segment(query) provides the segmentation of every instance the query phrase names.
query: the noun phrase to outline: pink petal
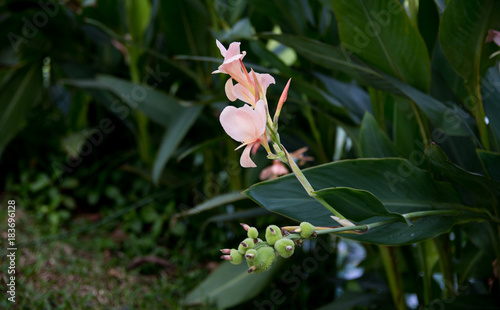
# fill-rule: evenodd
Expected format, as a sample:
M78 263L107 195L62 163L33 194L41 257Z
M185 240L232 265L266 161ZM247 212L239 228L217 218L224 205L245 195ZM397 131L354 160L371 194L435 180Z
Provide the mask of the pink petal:
M256 112L254 111L250 106L246 105L240 108L236 108L232 106L227 106L222 112L220 116L220 121L222 126L228 135L235 140L241 142L245 142L245 140L254 140L260 136L256 136L257 131L252 114Z
M256 167L256 165L252 160L250 157L250 152L253 144L250 144L246 146L240 158L240 165L245 168L252 168Z
M233 94L240 100L244 102L248 103L253 106L255 106L255 96L246 88L240 84L235 84L233 90Z
M234 101L238 98L233 94L233 91L234 87L232 82L232 78L229 78L225 85L225 89L226 95L230 101Z
M225 47L217 40L216 41L217 47L218 47L220 51L222 56L225 57L227 53L227 51Z
M500 32L490 29L486 38L485 42L489 42L493 41L498 45L500 46Z
M256 73L257 79L263 90L264 95L266 94L267 88L268 88L270 84L275 84L275 79L269 74L260 74Z
M267 111L265 103L263 100L259 100L256 104L256 106L254 112L256 112L251 114L251 116L252 116L256 132L255 133L255 138L257 138L264 134L266 128L267 118Z
M226 55L224 55L226 58L227 59L240 54L240 42L232 42L229 47L227 51Z

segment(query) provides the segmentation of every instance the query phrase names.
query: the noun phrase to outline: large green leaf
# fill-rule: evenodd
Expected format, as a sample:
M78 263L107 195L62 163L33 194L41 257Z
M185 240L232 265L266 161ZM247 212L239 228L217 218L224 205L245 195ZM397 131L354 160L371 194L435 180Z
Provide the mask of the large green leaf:
M184 108L181 112L177 114L176 118L170 122L169 127L167 128L163 137L154 162L152 172L153 182L158 183L162 172L169 159L170 159L176 149L198 117L202 110L202 106L194 106L189 108Z
M68 84L84 88L93 88L109 90L119 98L128 104L131 108L140 110L155 122L163 126L167 126L170 121L174 120L183 108L180 104L179 100L158 90L153 89L149 86L136 84L126 80L107 75L99 75L94 79L70 79L63 81Z
M477 152L481 161L482 164L486 172L490 177L492 179L496 181L500 182L500 153L483 151L478 149Z
M379 199L388 211L396 213L406 213L420 211L440 209L452 209L462 204L458 194L455 189L448 184L435 181L427 171L415 167L408 160L393 158L385 159L370 159L344 160L304 170L305 175L315 189L321 189L333 187L348 187L368 191ZM257 184L247 189L244 193L262 206L271 211L298 221L307 221L319 226L332 226L336 224L330 217L332 214L318 202L307 194L293 175L289 175L278 179ZM420 241L447 231L455 224L472 218L457 216L436 216L417 220L411 228L406 223L396 222L392 224L375 228L361 235L347 234L342 235L353 239L383 244L403 244ZM374 222L383 218L374 218L360 222L365 223Z
M238 305L258 295L260 291L266 287L273 275L273 270L278 269L279 259L274 265L270 271L256 274L248 274L248 268L245 263L235 266L227 262L223 263L219 268L204 280L193 290L187 295L183 302L184 305L214 304L219 309L223 309Z
M384 132L380 128L376 122L375 118L371 114L367 112L364 117L361 125L360 134L361 156L365 158L372 157L376 158L391 157L396 157L399 155L397 149Z
M320 197L344 216L348 219L353 221L358 222L378 216L381 217L393 217L403 222L407 222L405 218L399 214L390 212L386 208L379 199L369 192L364 190L358 190L350 188L340 187L319 190L314 192L314 197Z
M30 113L31 107L37 103L40 99L42 90L42 80L40 67L33 65L27 65L13 73L8 80L3 83L0 95L0 157L6 146L20 129L25 125L27 115Z
M500 182L496 182L476 173L472 173L458 166L451 162L441 148L435 144L431 144L425 151L425 157L429 162L430 170L437 174L439 177L444 178L455 184L463 189L463 191L468 192L468 199L472 198L474 202L473 205L477 208L499 208L500 190Z
M366 63L371 65L392 76L397 78L422 91L426 92L430 84L430 62L425 43L415 26L407 15L403 6L396 0L333 0L334 11L337 18L340 35L343 47L349 52L354 54Z
M480 76L485 73L485 70L493 65L494 61L489 59L489 55L494 52L497 48L494 43L485 43L485 38L489 29L496 29L500 24L500 2L496 0L453 0L447 6L442 16L439 34L440 42L444 53L452 66L460 75L465 80L466 84L475 83L479 83Z
M471 135L469 124L473 123L469 115L464 111L458 107L443 103L394 77L367 66L356 59L352 58L339 48L303 37L284 35L267 34L263 37L274 39L292 48L299 54L311 61L325 68L346 73L362 83L406 97L416 103L436 126L450 135Z

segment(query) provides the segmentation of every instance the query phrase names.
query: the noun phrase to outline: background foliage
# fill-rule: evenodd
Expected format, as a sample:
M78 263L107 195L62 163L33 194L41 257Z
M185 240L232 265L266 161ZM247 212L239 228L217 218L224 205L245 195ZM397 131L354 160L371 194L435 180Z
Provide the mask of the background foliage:
M499 46L484 42L488 29L500 29L499 1L435 0L313 0L64 1L5 0L0 6L0 139L2 207L9 198L17 201L19 255L18 307L53 308L165 307L236 308L378 309L432 307L490 309L498 306L500 162L500 76L496 58L489 57ZM238 223L242 221L260 228L272 223L284 226L307 220L316 225L334 226L329 213L304 192L292 175L257 184L260 171L270 164L262 151L256 154L257 169L240 169L235 142L224 134L217 116L228 103L224 93L225 77L210 74L223 60L215 44L216 37L226 45L241 40L247 67L273 75L277 82L268 89L268 99L273 109L288 78L293 79L280 122L280 138L290 151L306 146L314 160L304 172L324 198L346 211L354 222L367 223L410 212L445 211L454 214L420 218L411 225L397 221L362 234L333 235L306 242L300 251L265 274L244 276L241 268L223 265L201 282L218 265L219 249L237 242L243 233ZM64 279L77 285L56 288L50 279ZM58 261L62 270L55 269L49 262ZM7 262L2 259L2 282ZM12 306L2 298L1 307Z

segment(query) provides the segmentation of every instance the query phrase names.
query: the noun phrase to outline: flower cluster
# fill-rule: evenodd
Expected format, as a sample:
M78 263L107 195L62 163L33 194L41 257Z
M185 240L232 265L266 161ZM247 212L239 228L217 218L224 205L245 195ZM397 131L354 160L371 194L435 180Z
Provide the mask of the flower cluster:
M237 249L222 249L221 252L226 255L221 256L221 259L227 260L236 265L242 263L244 256L249 267L248 273L257 273L269 270L277 257L289 258L294 254L295 246L302 244L302 239L316 237L315 227L311 224L307 222L302 222L299 227L292 230L281 229L275 225L270 225L266 228L265 235L265 241L259 238L259 233L257 229L246 224L241 224L247 232L247 238L240 243Z
M278 159L271 151L267 140L271 140L276 143L277 127L277 123L282 106L286 99L290 80L286 86L280 98L273 120L271 120L266 95L266 91L270 84L275 84L275 80L271 75L257 73L253 69L249 72L243 64L242 60L246 54L244 51L240 53L240 42L232 42L227 50L219 41L215 41L224 59L223 63L212 73L222 73L230 75L225 85L225 92L229 100L234 101L238 99L246 103L244 106L239 108L228 106L221 112L220 119L221 124L226 133L233 139L242 143L237 149L245 147L240 159L240 165L246 168L257 167L250 157L252 149L256 150L259 145L263 145L270 156L274 156ZM286 160L283 154L281 157L285 162ZM233 80L237 82L233 85Z

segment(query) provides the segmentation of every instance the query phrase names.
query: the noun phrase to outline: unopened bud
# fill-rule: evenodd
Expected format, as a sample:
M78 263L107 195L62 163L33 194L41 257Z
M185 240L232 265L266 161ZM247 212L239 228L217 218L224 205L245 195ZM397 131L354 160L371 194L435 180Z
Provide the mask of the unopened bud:
M246 230L244 231L248 231L250 228L250 226L244 223L240 223L240 225Z
M246 252L245 256L247 259L247 261L251 261L256 258L257 254L257 251L254 249L250 249Z
M234 249L231 249L230 262L235 265L237 265L241 263L243 259L242 253L241 255L238 250Z
M230 254L230 249L221 249L220 251L224 254Z
M315 227L311 224L307 222L302 222L300 225L300 234L302 238L308 238L312 236L315 232Z
M265 236L266 238L267 243L272 246L278 240L282 238L281 230L280 230L278 226L274 225L271 225L267 227Z
M279 240L274 244L274 248L279 255L285 258L288 258L293 255L295 246L293 240L285 238Z
M222 255L221 258L222 260L226 260L230 261L231 260L231 256L229 255Z

